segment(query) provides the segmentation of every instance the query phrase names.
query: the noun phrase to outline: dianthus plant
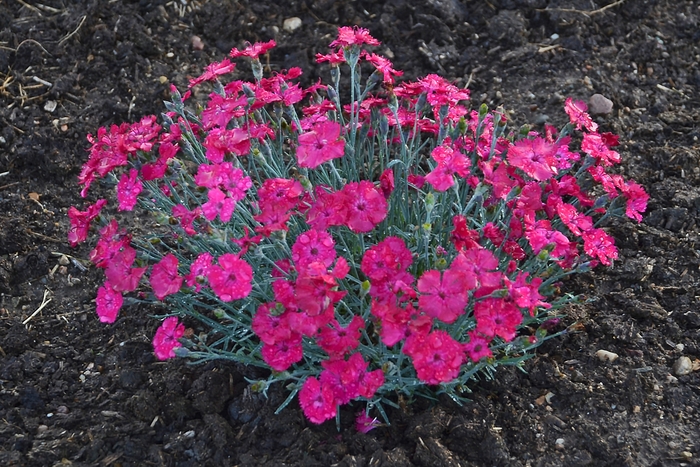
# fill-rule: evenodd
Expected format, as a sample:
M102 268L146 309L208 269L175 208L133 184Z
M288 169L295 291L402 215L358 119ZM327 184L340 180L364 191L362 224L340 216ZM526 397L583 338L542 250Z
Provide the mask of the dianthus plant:
M99 239L89 258L106 276L97 293L97 314L102 322L114 322L124 302L146 301L161 302L168 315L152 341L158 359L187 355L198 360L225 359L269 369L269 377L252 385L263 392L276 381L292 391L285 405L297 395L306 417L315 424L337 417L339 406L359 399L385 416L382 403L395 404L396 397L447 395L460 402L469 380L500 365L520 365L535 346L551 336L553 315L575 296L560 293L562 277L617 259L613 238L600 226L608 217L625 214L639 222L649 197L639 185L609 170L620 161L616 136L600 132L582 102L567 100L564 107L570 121L561 131L546 125L542 135L529 129L507 132L505 112L468 108L469 92L433 74L412 82L396 82L401 75L388 59L366 50L380 43L362 28L341 27L328 55L317 55L318 62L328 62L330 81L304 88L294 81L302 72L295 68L264 77L260 57L275 45L273 41L232 50L231 57L251 62L254 81L221 81L236 66L228 59L210 65L189 87L210 87L207 101L192 103L191 89L181 95L174 87L160 124L154 116L100 130L89 138L90 155L79 176L83 197L98 178L115 181L117 211L142 211L132 233L99 212L108 202L100 199L83 211L71 207L69 240L74 246L87 238L92 219L100 219ZM198 331L186 332L182 319L197 324Z

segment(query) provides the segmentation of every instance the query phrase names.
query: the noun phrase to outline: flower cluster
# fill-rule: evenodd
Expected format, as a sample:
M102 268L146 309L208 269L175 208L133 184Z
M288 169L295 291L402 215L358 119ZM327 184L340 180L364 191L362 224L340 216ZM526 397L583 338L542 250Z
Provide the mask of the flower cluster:
M190 107L191 92L173 91L161 124L152 115L132 124L114 125L89 137L90 155L79 176L83 197L97 179L111 179L115 185L118 212L139 209L152 215L152 222L131 233L99 213L108 201L99 200L82 211L71 207L69 240L73 246L87 239L92 221L100 219L99 239L89 257L107 278L97 293L96 312L102 322L113 323L124 305L124 294L136 293L132 299L164 303L170 314L195 318L211 328L209 335L188 333L175 315L166 318L152 341L159 360L185 354L200 360L226 358L271 369L269 379L255 386L264 390L269 383L287 380L308 419L315 424L338 416L338 407L360 398L379 410L395 393L420 394L431 388L459 400L466 383L479 371L489 372L500 364L520 365L532 348L551 336L553 314L574 297L558 293L561 278L617 259L614 241L603 227L606 217L624 215L639 221L649 199L642 187L609 170L621 160L615 135L600 132L583 104L568 98L564 108L571 121L560 131L547 125L542 135L528 128L508 133L504 111L468 108L469 92L433 74L412 82L396 82L401 73L387 59L364 49L380 44L365 29L341 27L328 55L317 55L317 61L330 63L330 84L317 83L305 89L294 81L302 72L295 68L264 77L259 57L274 47L274 41L231 50L231 58L251 61L255 81L220 81L236 67L229 59L211 65L189 85L213 88L206 103ZM367 432L378 424L363 411L357 421L359 429ZM575 149L571 134L581 130L580 149ZM343 69L349 69L349 84L340 85ZM362 71L372 72L363 82Z

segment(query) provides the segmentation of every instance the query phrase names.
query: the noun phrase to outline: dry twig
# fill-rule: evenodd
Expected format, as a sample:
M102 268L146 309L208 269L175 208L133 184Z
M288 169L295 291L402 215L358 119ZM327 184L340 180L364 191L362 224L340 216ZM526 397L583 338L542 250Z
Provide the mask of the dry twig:
M41 304L40 305L28 318L24 320L22 324L26 325L29 321L48 305L52 300L49 296L49 290L45 289Z
M618 1L603 7L593 10L586 11L574 9L564 8L549 8L539 9L536 11L545 11L550 12L554 11L559 12L578 13L588 17L605 12L607 10L624 3L625 0L618 0Z

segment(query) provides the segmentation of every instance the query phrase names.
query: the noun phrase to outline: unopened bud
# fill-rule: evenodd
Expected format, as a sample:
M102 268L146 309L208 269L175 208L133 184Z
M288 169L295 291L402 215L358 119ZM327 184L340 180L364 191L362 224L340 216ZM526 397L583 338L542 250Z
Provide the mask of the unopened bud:
M479 109L479 118L480 120L484 119L487 115L489 110L487 105L484 103L483 105L482 103Z
M430 192L425 196L425 200L424 200L428 217L429 219L435 206L436 202L434 194Z
M264 381L257 381L253 383L252 383L250 387L251 391L254 392L263 392L267 387L267 383Z

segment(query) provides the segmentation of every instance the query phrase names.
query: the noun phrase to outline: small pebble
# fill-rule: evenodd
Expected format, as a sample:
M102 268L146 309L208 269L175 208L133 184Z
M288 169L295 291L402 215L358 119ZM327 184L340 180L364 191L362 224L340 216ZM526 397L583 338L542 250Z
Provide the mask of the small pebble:
M613 109L613 103L611 100L600 94L594 94L589 98L588 107L589 113L593 115L607 115L611 113Z
M42 424L37 427L37 433L40 434L47 431L48 430L48 426Z
M287 32L293 32L298 29L302 26L302 21L300 18L296 17L292 17L284 20L283 25L283 29Z
M562 438L558 438L555 442L555 448L558 449L564 449L564 439Z
M200 37L194 34L191 38L191 42L193 50L200 50L200 51L204 49L204 43Z
M676 376L683 376L689 374L693 371L693 366L692 362L690 358L685 356L682 356L676 360L673 366L673 371Z
M618 354L604 350L601 349L596 352L595 356L601 360L601 361L606 362L606 361L611 363L615 361L619 356Z
M60 265L65 266L67 266L70 262L67 256L65 255L61 255L58 261Z

